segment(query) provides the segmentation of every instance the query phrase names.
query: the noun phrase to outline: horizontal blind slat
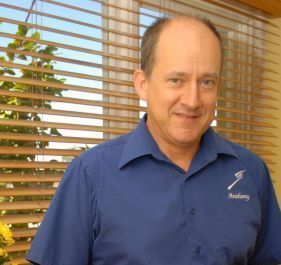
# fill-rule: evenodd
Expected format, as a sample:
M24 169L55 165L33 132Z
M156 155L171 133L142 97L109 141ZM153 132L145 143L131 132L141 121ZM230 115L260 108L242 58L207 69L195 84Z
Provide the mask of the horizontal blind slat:
M216 109L224 112L227 113L227 112L232 113L236 113L243 114L254 117L259 117L269 119L279 120L278 119L277 117L273 115L268 113L264 113L252 111L246 111L239 109L233 109L219 106L218 105Z
M22 126L48 128L64 129L75 130L93 131L98 132L103 132L117 134L124 134L130 132L130 130L129 129L117 128L100 126L88 125L80 125L64 123L50 122L31 121L25 120L12 120L4 119L0 118L0 125L9 125Z
M42 209L46 209L49 207L50 203L50 201L48 200L35 200L31 201L20 201L4 202L0 202L0 210L4 211L15 210L27 210Z
M40 223L42 220L44 216L44 214L36 214L32 213L34 214L26 214L8 215L1 215L0 218L0 222L10 224L17 224L34 223Z
M0 36L7 38L15 39L19 40L23 40L46 45L67 49L71 51L76 51L91 54L118 59L118 60L131 62L138 63L139 61L138 59L131 57L118 55L111 53L102 52L97 50L85 48L57 42L42 40L44 39L35 39L31 37L25 37L14 34L4 33L5 32L0 32Z
M54 19L61 21L72 23L75 25L79 25L89 27L95 29L101 30L106 32L113 33L123 36L130 37L136 39L140 39L140 36L138 35L125 32L124 31L114 30L100 26L93 24L94 23L89 23L78 20L73 19L56 15L50 14L51 13L41 12L36 10L23 8L18 6L8 4L0 3L0 6L7 8L13 9L21 11L28 13L35 14L44 17L46 17Z
M120 22L138 27L142 25L139 23L137 23L131 20L122 19L122 18L114 16L111 16L107 14L96 12L92 10L87 9L76 6L51 0L39 0L39 1L52 4L58 6L64 7L70 9L79 11L97 16L107 19ZM131 12L133 11L129 9L125 9L129 12ZM134 12L135 14L139 14L139 12ZM104 5L106 5L105 3Z
M216 127L214 127L216 131L221 132L227 132L243 134L247 135L260 136L275 137L273 136L275 135L270 132L262 131L258 131L250 130L252 131L246 130L235 129L231 128L230 129L214 126Z
M8 67L18 69L30 70L31 71L43 73L47 73L61 75L70 77L74 77L78 78L104 82L109 83L122 85L132 87L134 86L133 82L119 79L107 78L95 75L91 75L66 71L65 71L54 69L41 68L33 66L7 62L0 61L0 66Z
M40 148L22 147L4 146L0 146L0 155L7 155L11 154L22 155L28 155L26 154L33 155L44 155L63 156L77 156L83 152L83 150L60 149Z
M214 25L219 28L220 28L234 32L239 33L242 35L244 35L252 38L258 40L278 46L281 44L270 41L267 39L262 38L258 36L241 31L239 31L233 28L230 28L225 25L219 24L216 22L214 22ZM159 5L155 4L150 1L151 2L148 2L144 0L134 0L136 1L147 6L158 9ZM162 6L161 7L161 11L171 12L174 14L180 15L185 14L184 12L180 11L176 11L170 8L169 8Z
M94 144L98 144L103 142L107 139L89 138L78 137L58 136L52 136L44 135L32 134L10 133L1 133L0 131L0 137L1 139L12 140L34 141L52 142L69 143L75 143Z
M54 82L37 80L36 79L22 78L18 78L6 76L0 76L0 80L2 81L13 82L24 84L34 85L36 86L49 87L58 88L64 90L70 90L84 92L96 94L106 95L110 96L126 98L133 99L139 99L138 95L134 93L129 93L114 91L113 90L99 89L88 87L79 86L75 85L71 85Z
M34 237L37 231L37 228L15 228L17 229L12 229L13 237L17 238L30 237Z
M37 168L44 169L65 169L68 165L70 163L64 162L34 162L26 161L8 160L0 160L0 167L4 168L8 168L27 169L39 169Z
M54 115L67 116L73 117L88 118L106 120L111 121L115 121L131 123L136 124L139 122L139 118L117 116L100 114L92 113L63 110L51 109L43 108L39 108L24 106L12 105L8 105L0 104L0 108L1 110L23 112L29 113L46 114Z
M46 174L48 173L41 174L37 173L36 175L34 174L23 174L1 173L0 176L0 182L3 183L25 182L34 182L38 183L43 182L59 182L61 179L62 175L60 174Z
M29 250L30 246L31 246L31 242L18 242L20 241L17 242L11 246L4 247L5 250L9 253L17 252L21 251L25 251Z
M76 59L72 59L60 56L48 55L49 54L38 53L22 50L11 49L11 48L0 47L0 51L6 52L23 55L31 56L35 58L41 58L45 59L52 60L59 62L71 63L72 64L86 66L103 69L104 70L126 73L131 74L133 73L133 70L126 68L108 66L104 64L95 63Z
M29 28L32 28L40 30L47 31L59 34L78 38L83 40L89 40L91 41L114 46L124 48L131 50L138 51L140 50L140 48L135 46L111 41L108 41L90 36L76 33L65 30L61 30L44 26L25 22L12 19L11 19L0 17L0 21L12 24L19 25L23 25Z
M51 196L55 194L56 188L43 188L33 187L31 188L0 188L0 196Z
M108 107L112 108L132 110L139 111L145 111L146 109L145 107L141 107L130 105L110 103L105 102L101 102L90 100L78 99L63 97L51 96L38 94L34 94L25 92L26 93L11 91L4 91L0 90L0 95L14 96L19 97L33 98L34 99L49 100L61 102L80 104L99 106L104 107ZM251 116L261 117L271 119L277 119L275 116L270 114L251 111L245 111L237 109L233 109L225 108L218 106L217 109L223 111L230 112L234 112L244 114Z
M145 109L146 108L135 105L113 103L102 101L93 100L81 99L67 97L53 96L45 94L32 93L24 92L11 91L5 90L0 90L0 95L7 96L12 96L16 97L32 99L45 100L68 103L87 105L112 108L129 110L134 111L145 111ZM0 79L1 81L1 76Z
M272 147L276 147L277 145L272 143L272 142L257 140L259 141L255 140L249 140L239 139L231 137L229 138L227 138L231 141L235 142L239 144L245 144L259 146L263 147L266 146Z

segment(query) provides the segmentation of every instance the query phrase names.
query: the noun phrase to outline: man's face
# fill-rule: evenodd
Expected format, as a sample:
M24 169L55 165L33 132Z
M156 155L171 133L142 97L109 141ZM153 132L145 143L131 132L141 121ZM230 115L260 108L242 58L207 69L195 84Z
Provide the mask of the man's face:
M171 22L162 32L159 39L156 50L156 59L150 79L144 76L141 86L142 90L140 94L141 98L147 101L147 126L152 135L159 145L169 145L175 147L183 148L199 144L202 135L213 121L219 84L221 64L221 53L218 39L206 26L199 22L192 20L181 19Z

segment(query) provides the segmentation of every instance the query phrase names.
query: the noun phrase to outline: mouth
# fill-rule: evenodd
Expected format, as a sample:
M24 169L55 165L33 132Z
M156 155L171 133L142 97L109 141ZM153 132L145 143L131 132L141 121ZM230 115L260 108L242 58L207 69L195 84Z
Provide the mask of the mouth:
M197 114L193 114L179 113L175 113L175 115L179 118L187 120L193 120L199 117L199 115Z

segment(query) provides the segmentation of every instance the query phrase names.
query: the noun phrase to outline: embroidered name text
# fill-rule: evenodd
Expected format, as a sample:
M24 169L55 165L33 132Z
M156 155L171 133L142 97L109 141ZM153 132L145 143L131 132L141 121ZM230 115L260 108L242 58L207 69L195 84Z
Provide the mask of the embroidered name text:
M238 193L237 194L231 193L228 194L228 199L233 199L244 200L248 202L250 198L250 195Z

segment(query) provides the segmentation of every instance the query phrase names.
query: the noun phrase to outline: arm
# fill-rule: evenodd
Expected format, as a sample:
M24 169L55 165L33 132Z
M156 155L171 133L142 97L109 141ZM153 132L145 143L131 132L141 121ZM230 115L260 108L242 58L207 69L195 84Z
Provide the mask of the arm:
M262 195L262 223L260 228L259 235L257 241L254 255L250 261L248 265L276 265L281 264L281 214L280 210L274 190L269 174L267 169L265 169L265 173L263 177L263 185L261 193Z
M50 206L38 231L33 241L31 249L27 255L27 259L34 264L43 265L66 265L89 264L91 253L92 239L92 229L94 220L95 206L95 197L92 190L93 184L86 171L80 158L74 160L66 171L58 188Z

